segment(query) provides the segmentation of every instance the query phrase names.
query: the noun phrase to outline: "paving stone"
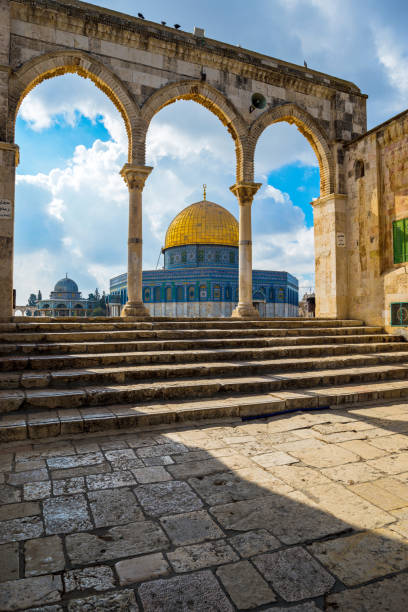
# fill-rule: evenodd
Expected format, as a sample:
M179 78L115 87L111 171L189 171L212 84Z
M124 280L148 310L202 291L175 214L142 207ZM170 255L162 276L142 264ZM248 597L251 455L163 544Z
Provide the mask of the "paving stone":
M219 472L223 472L227 470L236 470L251 466L252 464L249 459L236 454L228 457L194 461L170 466L167 468L174 478L179 479L186 479L190 477L198 477Z
M358 588L329 595L326 600L326 604L325 611L330 612L346 611L349 612L367 612L379 610L390 612L406 612L408 597L408 582L406 574L396 576Z
M148 483L161 482L165 481L172 480L172 476L167 472L165 468L160 466L154 467L147 467L135 469L131 470L139 483Z
M27 483L39 481L44 481L48 479L48 473L46 469L42 468L43 469L32 470L15 473L8 474L7 479L8 483L15 486L23 485Z
M308 548L320 561L327 568L334 574L339 577L342 582L348 586L355 586L403 569L408 568L408 550L406 542L396 539L394 535L388 528L355 534L350 536L312 544Z
M41 538L26 541L24 547L25 571L26 577L58 572L65 568L65 561L61 539L57 536Z
M332 444L320 448L302 451L302 450L293 451L293 455L300 459L304 464L319 468L331 467L344 464L358 461L359 457L354 453L336 445Z
M111 467L107 461L102 463L89 466L83 466L75 468L62 469L58 470L53 470L51 473L51 479L62 479L74 477L79 477L96 474L110 473L112 471Z
M217 506L210 508L210 512L224 529L229 529L239 531L249 531L253 529L267 529L281 541L286 544L294 544L323 537L342 532L350 527L349 524L323 511L312 501L301 492L296 491L285 496L277 495L271 495L260 498Z
M47 576L32 577L19 580L8 581L1 584L0 595L0 609L5 612L45 604L57 602L61 600L62 586L61 576L45 575Z
M16 462L15 467L15 472L18 472L34 470L44 468L46 468L46 465L45 460L41 459L34 459L32 460L28 460L21 462Z
M398 453L400 454L390 455L368 461L368 464L381 471L390 474L397 474L408 471L408 453Z
M382 437L378 437L371 440L370 444L380 449L385 450L388 452L397 452L405 450L408 450L408 437L404 435L398 434Z
M43 482L37 482L24 484L23 489L23 495L25 500L41 500L51 496L51 482L48 480Z
M21 495L20 491L12 486L6 485L8 484L3 484L0 488L0 505L12 503L21 501Z
M114 470L124 470L124 471L136 468L144 467L144 463L140 458L136 457L135 452L131 449L128 448L124 449L120 449L108 451L104 453L106 458L112 466Z
M177 453L188 452L189 449L183 444L176 442L170 442L172 443L159 444L155 446L145 446L139 447L136 452L138 456L142 458L149 457L168 455L176 454Z
M352 492L356 494L375 505L387 511L395 509L401 508L407 505L407 500L400 497L391 491L381 487L381 480L373 482L365 483L361 483L348 487Z
M184 576L178 576L173 578L156 580L142 584L138 590L144 609L150 612L179 611L193 610L195 612L233 612L233 608L213 574L209 571L201 571Z
M167 482L154 484L141 485L135 489L135 494L146 513L152 516L159 516L186 512L200 509L203 505L202 501L200 500L187 483L178 481L171 481Z
M154 523L147 521L140 521L121 526L113 527L100 535L85 533L74 534L66 537L66 546L69 558L73 564L80 565L108 560L118 559L152 552L168 548L168 540L163 531Z
M292 606L288 607L276 607L264 609L263 612L321 612L321 608L316 606L313 602L305 602L305 603Z
M363 462L358 462L356 463L351 463L335 467L322 469L322 474L333 480L352 485L359 482L365 482L375 480L381 476L381 472Z
M0 582L18 579L19 575L19 548L18 543L13 542L13 543L4 544L0 545Z
M330 484L330 479L322 474L321 471L316 469L299 465L289 465L285 466L277 466L270 469L271 473L281 480L294 488L302 490L309 489L314 486L321 485Z
M147 467L154 466L166 465L170 465L174 463L173 459L169 456L163 455L165 456L151 457L147 457L143 458L143 462Z
M271 490L284 494L292 490L288 486L277 479L269 476L268 472L263 472L260 478L251 478L251 471L247 471L241 470L237 472L226 472L199 478L193 478L189 479L189 483L206 502L210 505L216 505L245 499L249 499L259 497L270 494ZM248 473L249 477L245 477Z
M116 471L108 474L98 474L87 476L85 480L90 491L94 490L118 488L136 484L136 481L132 473L128 471Z
M83 591L93 589L97 591L104 591L114 587L114 577L112 569L106 566L98 566L96 567L91 567L66 571L63 576L64 583L66 592L77 591Z
M238 557L234 550L223 540L216 541L199 544L195 544L178 548L174 551L167 554L168 559L176 572L179 573L206 568L214 565L218 565L238 560Z
M275 601L276 596L261 576L248 561L239 561L241 562L223 566L217 569L216 574L221 581L234 603L238 609L248 609Z
M231 537L228 541L239 553L244 558L253 556L265 552L274 550L280 548L281 544L277 538L272 535L265 529L258 529L260 530L251 531Z
M365 441L361 440L355 440L342 443L338 445L358 455L365 460L374 459L382 456L386 454L384 450L377 448L369 443Z
M92 527L87 507L86 500L83 494L68 496L61 496L43 501L43 509L45 526L47 534L67 533L71 533L75 531L83 531Z
M139 608L137 604L134 592L131 590L120 590L112 593L87 597L82 599L71 600L68 604L68 612L138 612Z
M87 440L78 440L74 442L75 449L78 454L100 453L99 452L100 448L97 442L91 442Z
M360 529L364 528L369 529L380 527L393 521L394 517L353 493L341 485L333 482L332 484L319 486L312 488L305 493L313 502L318 504L322 511L326 511L332 515Z
M252 461L254 461L263 467L266 468L272 467L278 465L284 465L296 463L300 461L284 452L280 451L273 452L254 456Z
M170 567L161 553L155 553L155 554L138 557L121 561L115 564L115 568L119 578L120 585L124 586L150 580L156 578L167 575L171 572Z
M390 525L390 531L394 531L398 534L403 536L404 538L408 539L408 519L404 519Z
M26 609L25 612L63 612L63 608L61 606L57 605L54 605L50 606L44 606Z
M295 547L285 550L261 555L252 559L254 563L266 580L272 584L273 589L287 601L292 602L308 598L320 596L329 591L334 584L335 580L329 573L322 568L319 564L307 551L300 547Z
M94 521L96 527L114 526L143 520L144 516L134 495L130 490L122 488L120 489L93 491L88 493L88 497Z
M42 521L39 516L34 516L32 517L25 517L17 519L8 520L0 522L0 544L8 542L13 542L21 540L25 540L38 537L42 535L44 530Z
M80 493L84 493L86 490L84 477L76 477L72 478L64 479L53 481L53 494L56 496L63 495L67 495Z
M196 543L209 539L216 539L223 538L224 534L221 529L217 526L205 510L197 511L170 516L162 517L160 521L167 534L175 545L182 545Z
M84 466L89 466L102 463L105 461L103 454L100 452L92 452L76 455L65 456L59 457L52 457L47 459L47 464L51 470L56 470L74 468Z
M28 516L32 516L41 514L40 505L35 502L25 502L21 503L11 504L0 506L0 521L9 519L20 518Z

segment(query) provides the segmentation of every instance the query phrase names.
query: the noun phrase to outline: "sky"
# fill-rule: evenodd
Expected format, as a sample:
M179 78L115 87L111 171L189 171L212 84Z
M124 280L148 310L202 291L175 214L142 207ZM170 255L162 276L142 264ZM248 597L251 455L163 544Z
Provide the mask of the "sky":
M14 285L17 291L17 303L25 303L31 293L40 290L45 297L66 273L77 282L84 297L97 288L108 293L110 277L126 271L128 204L127 188L118 173L127 159L127 138L122 119L111 101L88 80L75 75L65 75L43 82L29 93L21 105L16 126L16 142L20 147L21 161L17 171ZM301 65L305 59L310 68L352 81L369 97L367 104L369 129L408 108L408 3L400 0L268 0L249 3L242 0L209 0L200 3L189 0L116 0L112 2L91 3L135 15L140 12L151 21L181 24L183 30L192 32L195 26L204 28L207 36ZM174 216L187 205L202 199L202 184L207 183L207 198L224 206L238 218L238 205L229 188L235 181L235 157L233 141L218 119L206 109L193 102L180 101L163 109L153 118L148 132L147 164L154 167L143 192L143 269L154 269L163 265L161 252L167 227ZM256 180L263 183L252 207L253 231L253 265L257 269L285 270L295 275L304 291L313 286L314 276L312 200L319 196L319 170L315 156L309 144L293 125L280 123L269 127L262 135L256 150L255 165Z

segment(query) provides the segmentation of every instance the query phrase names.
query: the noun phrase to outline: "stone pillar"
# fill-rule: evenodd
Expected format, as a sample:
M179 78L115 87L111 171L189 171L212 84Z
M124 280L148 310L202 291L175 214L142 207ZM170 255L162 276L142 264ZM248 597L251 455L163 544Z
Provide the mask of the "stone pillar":
M120 172L127 185L129 190L129 219L128 242L128 270L127 283L128 301L124 306L121 313L121 317L146 317L150 316L149 312L145 307L143 303L142 292L142 194L145 182L153 167L142 166L126 163Z
M4 142L0 142L0 320L9 320L13 315L13 249L14 227L14 205L15 183L15 169L18 164L19 152L17 145Z
M324 318L343 319L348 317L348 286L346 216L347 196L342 194L331 194L312 201L314 217L315 272L316 317Z
M251 208L254 197L262 183L240 182L229 188L238 199L240 215L239 218L239 301L237 306L233 311L231 316L235 318L259 318L259 312L253 307L252 298L252 239L251 216Z

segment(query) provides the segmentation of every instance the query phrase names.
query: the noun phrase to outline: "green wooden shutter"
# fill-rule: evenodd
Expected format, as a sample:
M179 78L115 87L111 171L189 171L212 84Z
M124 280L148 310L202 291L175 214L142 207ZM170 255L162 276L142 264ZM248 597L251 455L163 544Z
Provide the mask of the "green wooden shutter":
M404 220L404 246L404 262L407 262L408 260L408 218L407 218L405 219Z
M406 259L407 249L406 247L407 237L405 229L406 229L406 220L401 220L393 222L393 243L394 259L394 263L403 263Z

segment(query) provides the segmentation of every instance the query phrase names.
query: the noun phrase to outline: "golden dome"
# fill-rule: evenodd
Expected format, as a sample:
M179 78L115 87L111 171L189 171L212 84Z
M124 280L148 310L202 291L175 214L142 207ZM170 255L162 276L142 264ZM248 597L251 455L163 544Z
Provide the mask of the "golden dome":
M173 220L169 226L166 234L165 243L165 249L172 247L190 244L216 244L232 246L238 246L239 224L233 215L227 210L218 204L205 200L190 205L180 212Z

